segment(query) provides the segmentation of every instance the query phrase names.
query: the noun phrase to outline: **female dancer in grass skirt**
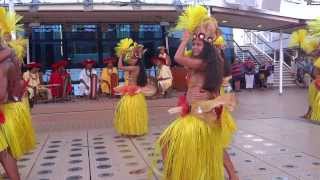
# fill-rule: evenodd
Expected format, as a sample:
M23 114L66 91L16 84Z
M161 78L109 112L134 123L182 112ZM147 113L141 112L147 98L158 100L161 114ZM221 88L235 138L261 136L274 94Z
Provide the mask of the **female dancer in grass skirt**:
M311 121L320 123L320 58L319 58L315 61L314 65L315 69L314 76L315 79L313 81L310 85L309 90L309 104L311 105L310 116Z
M223 61L219 58L218 51L213 44L217 27L215 19L209 17L206 8L199 6L189 7L179 18L177 28L185 30L184 35L175 56L175 61L180 64L192 70L188 84L188 89L185 97L180 98L178 107L170 109L170 112L181 112L181 116L176 120L163 132L158 141L161 149L164 162L163 180L220 180L224 179L224 160L223 155L224 151L223 122L222 115L223 109L229 107L232 111L234 104L234 96L230 94L220 96L219 93L223 79ZM188 57L183 54L192 34L192 56ZM229 179L235 179L233 176Z
M117 105L115 112L114 123L115 128L118 133L122 135L131 136L139 136L144 135L148 133L148 116L147 105L145 97L142 93L142 89L147 83L147 79L144 66L142 60L143 50L143 46L139 45L132 40L127 38L120 41L115 49L119 58L118 64L118 68L123 71L128 72L128 85L116 88L115 87L115 91L121 93L122 97ZM123 65L125 60L128 65Z
M26 153L32 150L35 146L35 137L34 130L32 126L30 110L28 101L24 96L25 83L22 79L21 70L21 64L25 54L26 40L21 38L14 40L11 39L11 32L16 30L16 24L15 24L20 17L13 12L8 12L4 9L0 8L0 16L6 17L0 19L2 27L0 25L1 37L1 44L5 44L12 48L7 55L5 50L1 51L0 60L1 67L0 106L0 150L8 150L9 154L4 154L1 151L1 161L7 174L10 179L16 180L20 179L17 167L15 160L19 159ZM0 49L6 49L5 47Z
M224 164L226 171L228 174L229 179L235 180L238 179L234 166L229 155L226 151L226 150L230 145L233 138L234 133L236 132L237 128L235 121L232 115L228 109L227 108L223 108L221 118L223 122L221 127L222 131L222 136L224 152ZM218 49L219 54L218 54L220 59L223 60L223 72L224 76L222 85L220 89L220 95L224 95L226 93L230 93L232 89L230 84L231 76L231 67L229 62L225 59L224 50L225 42L223 37L221 34L220 30L218 30L216 35L217 37L214 42L215 47Z

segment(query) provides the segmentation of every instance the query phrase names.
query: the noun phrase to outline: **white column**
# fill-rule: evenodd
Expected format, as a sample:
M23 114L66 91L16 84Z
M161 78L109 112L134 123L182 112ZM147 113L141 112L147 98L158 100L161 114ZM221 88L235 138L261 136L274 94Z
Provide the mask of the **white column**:
M14 1L15 0L9 0L9 12L15 12ZM16 40L16 32L11 32L11 36L12 40Z
M283 63L284 59L283 52L283 37L282 30L280 30L280 53L279 57L280 55L279 59L280 57L279 64L280 62L279 67L280 65L279 76L280 76L279 79L279 92L281 96L283 92Z
M170 54L169 41L167 33L166 32L165 41L166 45L167 53Z
M27 64L30 64L30 42L28 38L27 40L27 44L26 48L27 54Z
M273 51L274 54L273 61L274 66L276 62L276 52L277 54L276 50Z

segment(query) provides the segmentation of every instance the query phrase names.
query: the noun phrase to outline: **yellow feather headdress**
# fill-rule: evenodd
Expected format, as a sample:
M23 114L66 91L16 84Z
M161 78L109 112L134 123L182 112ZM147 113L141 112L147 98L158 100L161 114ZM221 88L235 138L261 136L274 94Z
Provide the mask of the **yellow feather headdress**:
M8 43L9 45L14 51L18 59L23 62L23 58L25 57L26 53L26 49L27 39L21 38L20 38L16 40L13 40Z
M217 37L213 44L220 47L224 45L225 43L225 41L222 35L218 36L220 37Z
M316 59L314 63L314 66L319 69L320 69L320 57Z
M315 36L320 37L320 17L317 17L317 18L313 20L308 22L308 28L313 36Z
M215 38L215 35L217 27L217 21L213 18L208 15L208 12L206 8L200 5L196 5L198 6L190 6L179 16L176 27L174 28L177 30L185 30L193 34L205 33L205 38L212 37L210 38Z
M125 38L120 41L115 48L116 54L119 59L121 56L125 56L124 61L127 62L135 55L138 54L143 53L143 48L144 46L135 42L130 38Z
M119 58L124 55L127 54L127 53L130 49L134 43L134 41L130 38L126 38L121 40L120 41L115 48L115 51L118 58Z
M318 48L319 44L319 39L315 38L311 36L307 36L303 42L302 41L301 47L307 54L311 53Z
M291 42L290 40L289 46L292 47L296 46L301 47L302 43L303 44L308 33L307 34L307 30L303 29L299 29L301 30L294 31L291 36Z
M198 5L196 6L189 6L179 17L176 27L177 30L186 30L192 33L197 29L201 22L202 22L207 19L208 19L208 13L206 8L202 6Z
M10 34L12 32L19 32L23 31L23 24L17 24L21 21L22 17L14 12L11 12L7 11L3 8L1 8L0 11L0 18L1 18L0 22L1 32L1 36L2 36L8 33Z
M6 9L4 7L0 7L0 27L1 29L3 25L2 25L4 21L6 14Z

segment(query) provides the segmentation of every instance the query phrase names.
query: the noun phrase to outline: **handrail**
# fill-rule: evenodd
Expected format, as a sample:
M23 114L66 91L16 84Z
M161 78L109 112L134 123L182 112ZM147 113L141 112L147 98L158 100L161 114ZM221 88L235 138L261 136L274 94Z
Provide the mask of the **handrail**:
M268 47L274 51L275 49L269 45L268 44L268 43L264 41L264 40L254 33L250 31L246 30L244 31L247 33L252 33L256 38L260 40Z
M276 50L272 47L266 42L257 35L254 33L250 31L246 30L245 29L245 33L248 37L249 35L248 33L254 34L252 35L263 43L263 45L264 45L271 49L274 52L272 53L276 53ZM274 60L275 63L278 60L271 58L273 57L271 57L266 53L262 51L257 47L256 46L255 44L251 43L255 49L259 51L265 55L270 59L268 60ZM285 62L283 62L284 66L288 69L290 69L290 66ZM282 52L286 55L287 55L291 56L290 55L288 52L284 51Z
M267 42L262 39L257 35L254 33L250 31L247 31L245 30L246 33L250 33L249 32L253 34L257 39L261 40L264 44L265 45L274 51L276 51L276 49L275 49L268 44ZM290 55L288 52L284 51L285 56L286 55ZM284 38L287 39L289 38ZM279 41L281 40L276 40Z
M240 49L241 52L247 52L250 56L250 57L254 59L254 60L258 65L262 65L261 64L256 58L249 50L245 50L241 48L239 44L233 39L232 38L233 43L237 45L236 46Z
M257 47L253 44L253 47L258 51L266 56L270 61L274 61L275 60L266 53L267 52L262 51ZM273 52L274 53L275 53L274 49Z

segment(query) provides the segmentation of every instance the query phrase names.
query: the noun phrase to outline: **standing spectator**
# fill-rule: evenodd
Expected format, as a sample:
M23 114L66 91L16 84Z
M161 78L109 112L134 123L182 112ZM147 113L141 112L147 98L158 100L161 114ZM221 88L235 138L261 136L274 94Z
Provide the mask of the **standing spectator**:
M232 77L234 84L235 88L234 88L236 92L240 92L240 88L242 75L242 64L237 58L233 63L231 69L232 67Z
M254 85L254 80L255 66L254 62L249 58L245 61L244 65L245 69L245 79L246 89L253 89Z
M274 66L270 61L267 67L267 85L268 87L272 87L273 85L274 71Z
M268 74L267 67L266 63L263 63L259 68L259 76L260 84L260 88L267 88L266 83Z

